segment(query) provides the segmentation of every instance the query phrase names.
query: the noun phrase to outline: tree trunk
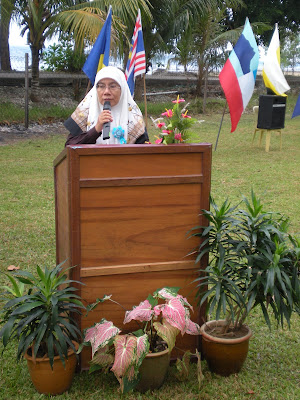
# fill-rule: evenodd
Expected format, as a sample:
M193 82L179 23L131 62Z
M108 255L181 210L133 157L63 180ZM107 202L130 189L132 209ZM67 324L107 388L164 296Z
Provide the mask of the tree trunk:
M202 94L202 90L204 75L204 64L202 60L202 59L198 61L198 74L197 78L196 93L197 96L201 96Z
M31 87L30 100L34 102L39 102L39 50L36 46L32 45L30 45L32 58L32 72Z
M10 21L9 20L3 21L1 18L0 25L0 69L4 71L11 71L10 55L9 46L9 25Z
M205 73L205 78L204 89L203 106L203 114L205 114L206 110L207 93L208 89L208 66L206 66Z
M135 81L134 96L134 100L137 101L142 101L143 97L142 95L143 87L143 77L140 75L136 77Z

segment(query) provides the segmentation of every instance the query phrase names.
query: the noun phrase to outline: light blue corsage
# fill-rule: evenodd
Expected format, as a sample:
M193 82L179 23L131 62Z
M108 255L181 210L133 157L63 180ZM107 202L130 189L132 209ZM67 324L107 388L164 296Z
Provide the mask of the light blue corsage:
M123 130L121 126L120 126L113 128L112 133L115 138L119 139L120 144L126 144L126 141L124 137L124 132L125 134L124 128Z

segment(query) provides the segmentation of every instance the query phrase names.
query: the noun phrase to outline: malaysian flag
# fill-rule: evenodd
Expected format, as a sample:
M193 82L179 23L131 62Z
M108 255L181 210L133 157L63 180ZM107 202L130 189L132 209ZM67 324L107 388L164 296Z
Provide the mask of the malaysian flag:
M138 14L131 43L131 46L128 60L126 68L125 75L131 94L132 96L134 92L134 88L135 80L136 76L146 73L146 62L144 46L142 29L141 14L139 9Z

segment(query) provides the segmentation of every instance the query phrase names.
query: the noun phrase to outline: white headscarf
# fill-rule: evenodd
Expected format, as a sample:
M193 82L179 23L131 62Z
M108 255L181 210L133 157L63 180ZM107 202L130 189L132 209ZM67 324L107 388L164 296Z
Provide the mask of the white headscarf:
M113 120L111 123L110 138L106 140L102 140L102 134L97 140L96 144L119 144L120 140L112 135L113 128L121 127L124 131L124 138L128 143L128 130L131 122L135 125L137 123L143 124L143 131L144 129L144 123L142 115L132 97L123 72L115 67L109 66L101 69L96 76L94 85L89 94L91 95L87 120L88 130L95 126L99 115L103 109L103 105L99 103L96 86L99 81L106 78L112 79L118 83L121 88L121 95L119 101L115 106L111 107L111 111ZM133 109L136 112L132 113Z
M114 137L112 133L113 128L121 127L124 131L124 138L127 143L134 144L138 138L144 134L145 130L145 126L142 114L139 108L132 98L123 72L115 67L105 67L100 70L96 76L95 83L93 87L79 104L71 116L72 123L67 127L73 136L86 132L95 126L99 115L103 108L98 99L96 85L101 79L110 78L116 81L121 86L121 93L119 101L116 105L111 108L113 120L111 127L110 139L103 140L101 135L97 140L96 144L120 144L120 139Z

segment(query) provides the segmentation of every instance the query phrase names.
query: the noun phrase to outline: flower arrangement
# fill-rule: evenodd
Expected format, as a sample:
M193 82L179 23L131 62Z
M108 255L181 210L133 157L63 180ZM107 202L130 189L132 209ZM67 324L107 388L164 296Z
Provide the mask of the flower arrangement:
M155 143L160 144L183 143L188 139L188 130L197 120L188 115L188 111L185 107L181 109L180 103L186 102L184 99L180 99L178 94L177 100L171 101L175 104L172 109L168 109L160 115L165 118L159 118L156 120L157 124L156 125L160 130L160 134Z
M106 370L112 365L111 369L120 383L122 393L137 386L139 379L139 369L143 360L148 353L155 353L168 349L170 354L175 344L176 338L179 333L184 334L199 335L200 331L199 325L190 320L190 310L192 307L185 298L178 294L179 288L169 287L157 290L145 300L135 307L130 311L126 311L125 315L124 324L126 324L133 320L137 322L139 326L138 330L131 333L121 335L121 330L110 321L103 319L92 327L86 330L83 345L92 345L92 352L91 371L100 368ZM89 311L95 308L98 304L108 300L118 304L123 308L119 303L111 299L111 295L106 295L88 307Z

